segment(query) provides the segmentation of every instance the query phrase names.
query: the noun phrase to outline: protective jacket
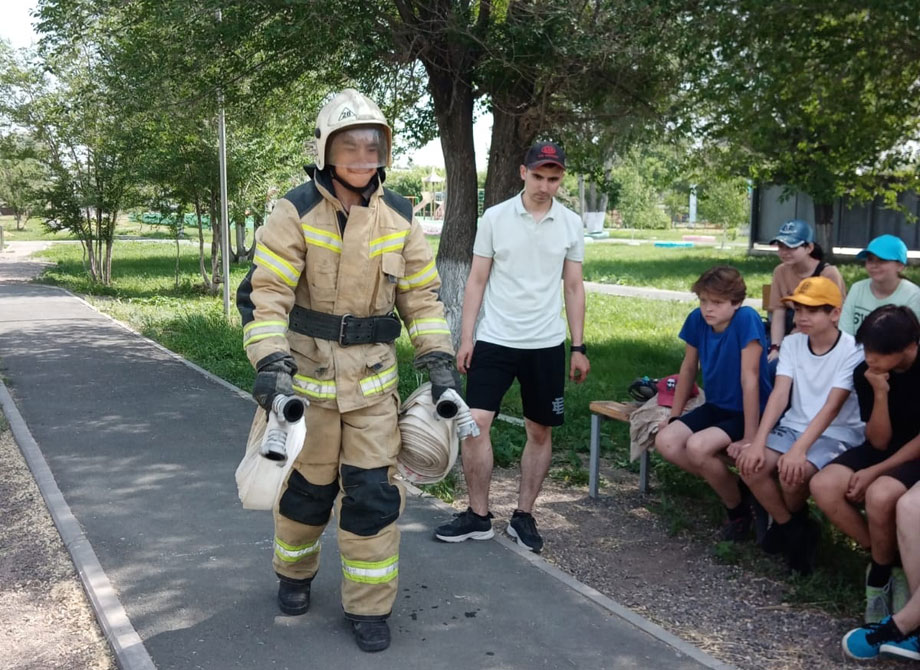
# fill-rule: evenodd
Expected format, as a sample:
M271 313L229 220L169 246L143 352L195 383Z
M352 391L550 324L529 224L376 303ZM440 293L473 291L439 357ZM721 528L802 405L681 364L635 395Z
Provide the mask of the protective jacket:
M293 378L293 390L311 401L306 414L307 438L274 508L275 534L274 569L282 579L311 580L318 571L322 532L335 508L342 569L342 604L347 617L387 617L395 599L398 585L399 531L396 521L405 503L404 488L394 478L401 441L398 426L397 364L394 340L399 332L399 319L391 315L395 307L407 327L418 356L437 351L453 354L448 327L438 295L440 283L430 249L418 224L413 222L410 202L374 182L363 195L367 206L352 206L347 215L335 194L327 171L308 170L313 179L291 191L277 203L265 226L257 232L254 265L238 290L237 301L243 319L244 345L252 364L290 352L298 369Z
M343 346L335 341L304 335L289 328L289 316L295 305L327 314L357 317L381 316L392 313L395 307L406 326L418 356L437 350L453 354L449 331L438 295L440 282L432 255L419 224L413 222L411 202L380 185L370 196L366 207L352 207L347 217L324 172L312 170L314 179L292 190L277 202L265 226L258 231L253 269L238 291L238 304L243 320L245 349L253 365L271 354L291 352L298 368L293 389L319 406L346 412L378 402L384 397L396 392L397 372L395 348L390 342Z

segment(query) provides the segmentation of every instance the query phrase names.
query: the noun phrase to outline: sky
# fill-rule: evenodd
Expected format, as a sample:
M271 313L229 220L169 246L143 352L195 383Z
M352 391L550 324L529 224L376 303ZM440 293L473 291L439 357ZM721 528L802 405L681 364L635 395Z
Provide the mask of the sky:
M37 4L36 0L3 0L3 18L0 22L0 37L10 42L14 48L28 47L38 38L32 29L30 13ZM484 171L487 165L492 119L490 114L485 114L474 124L474 143L478 170ZM409 154L415 166L434 166L440 168L444 168L444 159L438 138Z

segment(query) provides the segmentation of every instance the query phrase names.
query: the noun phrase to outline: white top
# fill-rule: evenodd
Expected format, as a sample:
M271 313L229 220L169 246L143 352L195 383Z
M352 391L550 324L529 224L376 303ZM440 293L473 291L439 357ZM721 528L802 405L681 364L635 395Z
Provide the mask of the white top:
M857 345L852 335L841 331L839 339L832 349L819 356L812 353L806 333L794 333L783 338L776 374L793 378L791 405L780 421L779 425L803 432L825 403L832 388L840 388L851 392L838 414L823 435L854 447L864 442L865 425L861 419L858 403L854 389L853 374L855 367L864 360L862 347Z
M522 349L537 349L560 345L566 338L566 322L562 314L561 280L565 260L582 263L584 256L584 236L582 222L579 216L554 199L550 209L538 224L525 209L519 194L486 210L479 223L473 250L476 256L492 259L492 265L483 300L483 315L477 330L477 339L500 345Z
M920 319L920 287L908 280L902 278L894 292L886 298L880 299L873 294L870 287L871 279L865 279L855 283L848 293L842 309L839 325L841 330L854 335L867 315L879 307L886 305L902 305L910 307Z

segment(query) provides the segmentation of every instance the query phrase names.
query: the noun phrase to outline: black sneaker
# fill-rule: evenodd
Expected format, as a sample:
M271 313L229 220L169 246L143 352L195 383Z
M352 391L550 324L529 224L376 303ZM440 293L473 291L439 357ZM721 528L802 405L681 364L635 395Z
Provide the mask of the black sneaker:
M753 521L755 542L762 547L769 529L770 516L757 499L752 496L750 502L753 515Z
M786 538L785 554L788 566L792 571L804 576L811 574L814 568L817 550L820 538L821 528L817 522L805 516L793 516L786 531Z
M730 518L724 522L720 532L722 541L742 542L747 540L750 534L753 521L752 514L748 505L742 515L733 519Z
M770 555L776 555L785 552L786 542L783 526L773 521L767 530L762 540L759 544L764 552Z
M539 554L543 546L543 540L537 530L535 521L532 514L524 512L519 510L515 510L511 520L507 527L507 532L511 537L515 538L518 545Z
M469 506L465 512L454 514L454 520L435 529L435 538L444 542L461 542L469 539L478 540L488 540L494 536L491 520L493 516L490 511L486 516L479 516Z

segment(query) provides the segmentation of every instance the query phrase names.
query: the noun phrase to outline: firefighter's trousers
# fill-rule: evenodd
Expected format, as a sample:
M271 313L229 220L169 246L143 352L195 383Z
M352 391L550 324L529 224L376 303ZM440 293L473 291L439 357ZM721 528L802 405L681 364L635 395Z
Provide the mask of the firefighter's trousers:
M294 579L312 578L319 568L320 538L334 508L338 524L338 540L343 574L341 590L343 608L346 614L356 617L389 615L397 593L400 534L396 522L404 506L405 494L402 485L394 481L396 456L400 447L400 435L397 422L398 399L395 394L371 406L344 413L311 405L306 412L307 436L302 450L282 490L274 511L275 539L273 565L277 574Z

